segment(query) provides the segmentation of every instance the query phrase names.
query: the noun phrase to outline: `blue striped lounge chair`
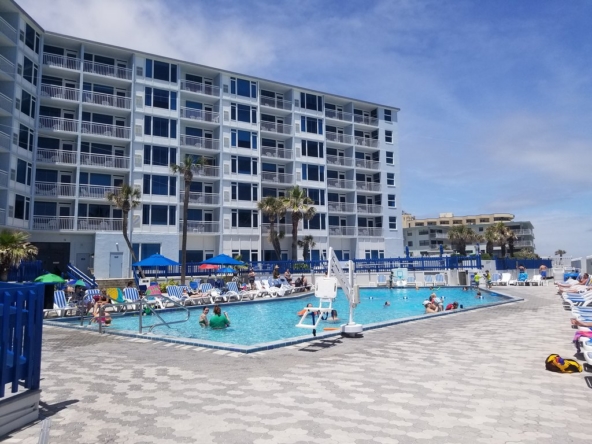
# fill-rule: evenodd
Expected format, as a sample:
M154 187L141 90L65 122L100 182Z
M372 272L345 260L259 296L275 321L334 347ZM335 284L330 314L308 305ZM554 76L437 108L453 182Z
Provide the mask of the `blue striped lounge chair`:
M382 275L378 275L376 285L379 286L386 286L387 284L387 277L388 276L380 274Z
M67 316L68 312L71 314L75 312L76 307L70 305L67 301L64 290L58 290L54 292L54 301L53 308L51 309L44 310L44 316L48 316L50 313L54 312L58 316Z
M128 302L135 302L139 300L140 298L138 290L135 288L127 287L129 288L124 288L123 291L124 299ZM139 304L137 305L132 305L133 309L137 309L139 308Z
M416 277L412 275L408 275L407 280L407 286L411 286L414 287L416 286Z
M201 279L198 279L190 281L189 286L192 291L193 292L197 292L201 281Z
M183 295L184 288L189 294L189 288L186 286L167 286L167 293L169 298L174 301L180 304L185 305L191 304L192 305L194 301L187 295Z
M228 290L228 291L223 295L227 297L227 301L236 300L234 301L239 301L242 299L240 295L241 292L236 282L228 282L227 286Z
M446 280L446 276L443 274L437 274L435 277L435 284L439 286L446 286L447 284Z
M211 283L202 283L199 287L199 291L202 295L196 298L197 299L199 304L212 304L213 300L210 294L214 287Z
M431 275L425 275L424 278L424 286L429 287L435 286L434 285L434 277Z

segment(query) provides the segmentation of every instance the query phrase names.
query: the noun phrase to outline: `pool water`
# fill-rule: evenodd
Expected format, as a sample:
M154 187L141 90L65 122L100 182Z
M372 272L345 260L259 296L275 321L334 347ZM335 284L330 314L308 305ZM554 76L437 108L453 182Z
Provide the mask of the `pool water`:
M318 306L318 299L312 295L308 297L288 299L267 299L254 303L227 305L221 305L222 310L227 312L231 322L231 327L221 330L216 330L201 327L198 322L203 307L190 308L191 316L188 322L171 325L171 329L164 326L155 327L154 334L184 338L191 338L222 343L248 346L302 336L312 336L311 330L295 327L300 318L297 313L309 303ZM433 292L428 289L401 289L373 288L360 290L360 303L355 310L354 319L357 323L366 324L384 322L424 314L423 302ZM454 301L466 307L499 302L507 298L483 292L483 299L477 298L475 291L462 291L462 288L441 288L436 291L437 295L444 300L444 306ZM349 307L347 299L340 289L333 306L338 312L339 321L335 322L330 320L320 322L317 331L322 332L324 328L338 327L348 321ZM132 332L138 332L138 316L114 317L109 329L126 330ZM185 318L185 313L180 311L172 311L159 313L165 321L179 320ZM145 326L160 322L157 316L144 316L143 321ZM390 302L390 307L383 306L386 301Z

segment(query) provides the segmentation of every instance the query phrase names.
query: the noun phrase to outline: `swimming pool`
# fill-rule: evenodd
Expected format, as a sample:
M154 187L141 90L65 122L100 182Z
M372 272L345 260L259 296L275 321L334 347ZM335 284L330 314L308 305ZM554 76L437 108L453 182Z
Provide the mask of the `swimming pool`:
M144 337L158 337L165 340L184 339L187 343L202 344L219 348L239 349L244 351L258 345L266 344L265 348L312 339L311 330L294 327L301 318L296 313L309 303L318 306L318 299L311 295L310 296L275 299L265 299L247 303L223 304L222 309L227 312L231 322L231 327L223 330L215 330L201 327L198 322L202 307L190 308L191 316L188 322L173 325L169 328L162 326L157 327L152 334ZM355 321L366 326L383 323L390 324L400 319L424 315L423 301L433 292L428 289L400 289L372 288L360 290L360 303L355 311ZM474 291L462 291L462 288L449 287L436 290L438 297L444 298L444 305L455 301L467 308L506 301L512 298L483 291L483 298L477 298ZM339 321L321 321L317 329L320 334L324 328L335 328L347 322L349 313L348 301L340 289L337 298L333 305L338 313ZM123 332L138 334L138 314L129 314L124 316L114 316L112 324L107 330L112 333ZM182 319L185 315L177 310L168 310L159 313L166 322ZM156 316L143 316L144 326L149 326L160 321ZM65 322L75 324L79 322L74 319ZM383 306L386 301L390 302L390 307Z

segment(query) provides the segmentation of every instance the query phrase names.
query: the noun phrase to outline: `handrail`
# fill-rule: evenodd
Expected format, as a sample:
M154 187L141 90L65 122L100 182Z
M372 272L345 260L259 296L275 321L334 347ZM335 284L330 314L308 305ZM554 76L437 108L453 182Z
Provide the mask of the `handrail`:
M190 311L185 306L180 304L179 302L175 301L167 296L159 295L159 297L173 303L175 307L177 306L185 311L187 316L184 320L172 321L167 322L162 319L157 313L157 315L162 322L161 324L154 324L150 327L149 332L153 332L151 331L158 326L165 325L170 328L170 325L173 324L187 322L190 317ZM156 314L155 310L152 312ZM142 316L139 317L142 318Z

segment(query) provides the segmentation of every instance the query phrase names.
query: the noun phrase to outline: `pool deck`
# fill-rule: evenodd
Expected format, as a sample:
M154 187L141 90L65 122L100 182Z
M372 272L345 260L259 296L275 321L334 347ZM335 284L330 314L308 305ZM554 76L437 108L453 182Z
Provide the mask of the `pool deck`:
M588 415L592 400L592 373L556 374L545 371L544 360L551 352L573 359L572 330L569 323L570 314L563 310L553 285L542 287L510 287L504 292L525 301L368 331L359 339L332 338L249 354L89 332L50 326L45 327L42 372L42 415L51 419L50 443L305 443L512 443L586 443L592 435ZM38 422L3 438L5 443L38 443L42 423Z

